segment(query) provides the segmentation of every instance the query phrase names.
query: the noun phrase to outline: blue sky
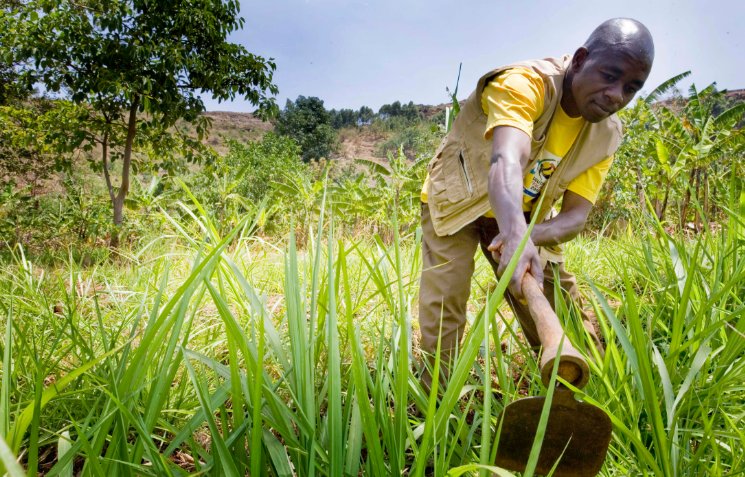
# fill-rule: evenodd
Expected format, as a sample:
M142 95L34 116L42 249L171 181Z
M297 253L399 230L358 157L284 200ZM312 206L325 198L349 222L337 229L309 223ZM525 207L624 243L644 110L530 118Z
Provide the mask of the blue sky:
M435 104L448 102L445 87L454 87L459 63L462 67L459 97L466 98L479 76L492 68L515 61L572 53L598 24L608 18L622 16L635 18L646 24L654 36L656 49L655 65L644 89L649 91L663 81L688 69L693 75L680 84L685 89L693 82L702 88L715 80L720 88L736 89L745 88L745 1L680 1L630 0L613 2L591 1L501 1L467 0L452 2L441 0L273 0L255 1L241 0L241 14L246 20L244 29L233 34L229 40L243 44L250 52L273 58L277 64L274 80L279 88L278 103L282 108L287 100L301 95L321 97L327 108L358 108L364 104L377 110L381 105L395 101ZM243 101L222 104L205 97L207 109L213 111L251 111L254 107Z

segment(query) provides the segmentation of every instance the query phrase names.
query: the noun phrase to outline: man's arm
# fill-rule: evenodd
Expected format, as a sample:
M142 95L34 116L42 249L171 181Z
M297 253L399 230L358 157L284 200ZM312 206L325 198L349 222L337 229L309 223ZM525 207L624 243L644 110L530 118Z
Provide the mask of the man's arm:
M498 272L501 276L518 247L527 229L522 209L523 181L523 171L528 162L531 148L530 137L522 130L508 126L498 126L493 129L491 164L488 179L488 190L490 203L499 227L499 233L489 248L494 254L495 260L499 254ZM543 281L543 272L537 250L532 240L529 239L523 251L509 285L511 293L517 297L522 298L521 286L523 275L529 270L540 285Z
M561 244L569 241L578 235L585 227L586 221L593 206L591 202L577 193L567 190L564 194L560 213L555 217L551 219L535 225L531 234L531 239L536 246L549 246Z

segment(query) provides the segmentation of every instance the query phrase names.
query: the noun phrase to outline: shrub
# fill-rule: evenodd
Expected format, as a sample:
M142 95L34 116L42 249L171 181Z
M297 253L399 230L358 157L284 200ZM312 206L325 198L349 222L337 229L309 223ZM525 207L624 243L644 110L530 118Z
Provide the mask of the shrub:
M397 153L400 147L403 151L404 155L410 160L414 160L423 157L428 156L432 154L441 138L441 135L438 129L431 127L424 122L408 127L396 133L389 139L378 146L377 155L384 157Z
M302 164L300 146L291 138L269 132L260 141L245 143L230 141L228 153L219 157L213 164L205 167L195 180L194 191L200 202L215 214L222 227L232 227L248 212L254 211L262 201L268 200L275 189L277 183L281 181L289 174L301 173L306 167Z

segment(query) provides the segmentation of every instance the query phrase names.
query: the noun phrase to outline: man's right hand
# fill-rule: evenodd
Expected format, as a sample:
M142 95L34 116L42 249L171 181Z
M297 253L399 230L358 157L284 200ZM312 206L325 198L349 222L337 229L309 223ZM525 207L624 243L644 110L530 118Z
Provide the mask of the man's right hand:
M523 275L528 272L535 278L541 288L543 287L543 271L538 251L531 239L528 239L513 273L508 286L510 293L519 300L523 300L522 285ZM509 234L500 232L493 240L488 248L494 259L498 264L497 274L501 277L506 269L512 257L518 249L523 237L521 233L515 233Z

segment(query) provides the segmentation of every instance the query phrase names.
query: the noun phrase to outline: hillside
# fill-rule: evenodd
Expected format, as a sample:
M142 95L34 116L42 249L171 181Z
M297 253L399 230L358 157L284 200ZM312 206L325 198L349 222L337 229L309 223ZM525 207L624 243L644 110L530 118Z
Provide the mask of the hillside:
M269 122L261 120L250 113L226 112L208 112L204 114L212 120L212 125L207 142L220 153L224 153L228 150L227 143L231 140L242 142L246 142L259 139L267 132L273 130L274 126ZM362 128L356 130L352 128L347 128L339 134L339 149L338 156L333 159L350 160L357 158L371 159L376 157L375 152L378 143L382 141L385 137Z
M263 121L250 113L213 111L204 114L212 120L212 127L207 142L219 152L223 153L227 151L227 141L234 140L245 142L259 139L265 133L274 129L271 122ZM338 134L339 146L337 153L333 158L341 161L359 159L371 159L382 158L378 151L380 145L393 136L393 132L376 130L367 126L340 129ZM438 105L416 105L425 120L431 120L446 109L446 104Z
M208 112L204 114L212 121L212 125L208 142L212 146L219 152L225 152L227 149L226 143L230 140L234 140L244 142L258 139L273 128L272 124L262 120L249 113L225 112Z

